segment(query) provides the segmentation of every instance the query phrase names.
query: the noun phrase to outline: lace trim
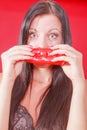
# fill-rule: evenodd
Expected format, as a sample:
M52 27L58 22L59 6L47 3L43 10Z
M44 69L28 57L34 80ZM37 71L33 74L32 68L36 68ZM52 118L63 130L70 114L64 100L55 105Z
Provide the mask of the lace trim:
M33 120L31 116L28 112L27 110L24 106L20 105L19 106L15 114L14 121L13 130L35 130L33 126Z

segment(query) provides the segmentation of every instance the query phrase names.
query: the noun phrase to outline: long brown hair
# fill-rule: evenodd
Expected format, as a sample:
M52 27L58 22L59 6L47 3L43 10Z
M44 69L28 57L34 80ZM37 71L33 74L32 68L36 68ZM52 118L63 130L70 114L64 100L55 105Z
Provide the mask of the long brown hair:
M69 113L71 99L72 93L72 85L71 81L64 73L61 67L59 66L53 66L53 74L52 81L49 87L49 90L47 94L42 103L39 117L37 122L36 129L39 130L65 130L67 125ZM62 31L63 43L71 45L72 43L70 28L68 18L65 12L61 6L57 3L53 1L48 0L44 0L38 2L31 7L26 14L23 21L20 33L19 44L19 45L23 45L28 43L27 42L29 30L30 25L32 21L36 16L46 14L51 14L55 15L59 18L62 25ZM23 66L21 74L16 78L13 89L12 93L11 104L10 116L9 123L9 130L13 130L13 125L14 115L17 109L20 102L24 96L27 90L29 84L32 80L33 69L33 65L28 63L24 63Z

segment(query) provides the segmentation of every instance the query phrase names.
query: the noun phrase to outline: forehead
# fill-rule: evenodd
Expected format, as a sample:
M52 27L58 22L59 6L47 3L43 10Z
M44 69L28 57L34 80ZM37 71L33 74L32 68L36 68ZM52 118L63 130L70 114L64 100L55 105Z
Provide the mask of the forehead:
M53 28L59 28L57 29L61 30L61 23L58 17L52 14L48 14L44 15L36 16L32 22L30 26L30 28L34 28L38 30L43 30L43 29L47 30Z

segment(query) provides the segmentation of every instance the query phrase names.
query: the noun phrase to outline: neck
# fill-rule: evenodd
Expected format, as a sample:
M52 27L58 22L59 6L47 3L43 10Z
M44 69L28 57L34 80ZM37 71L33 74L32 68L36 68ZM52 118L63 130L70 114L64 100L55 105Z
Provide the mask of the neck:
M49 82L50 80L51 82L52 76L52 67L46 68L39 68L35 67L33 73L33 80L39 83L44 83L44 84Z

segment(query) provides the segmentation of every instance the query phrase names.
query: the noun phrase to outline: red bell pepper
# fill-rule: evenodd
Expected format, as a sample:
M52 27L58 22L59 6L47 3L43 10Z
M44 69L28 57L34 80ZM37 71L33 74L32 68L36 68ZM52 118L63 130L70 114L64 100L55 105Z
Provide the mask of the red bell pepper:
M33 54L34 52L34 56L32 57L33 58L25 61L36 64L42 64L40 65L45 64L58 65L64 65L68 63L64 61L57 61L55 62L51 61L52 59L58 56L62 56L66 54L59 54L53 55L49 55L51 51L52 53L53 50L49 48L33 48L32 51Z

